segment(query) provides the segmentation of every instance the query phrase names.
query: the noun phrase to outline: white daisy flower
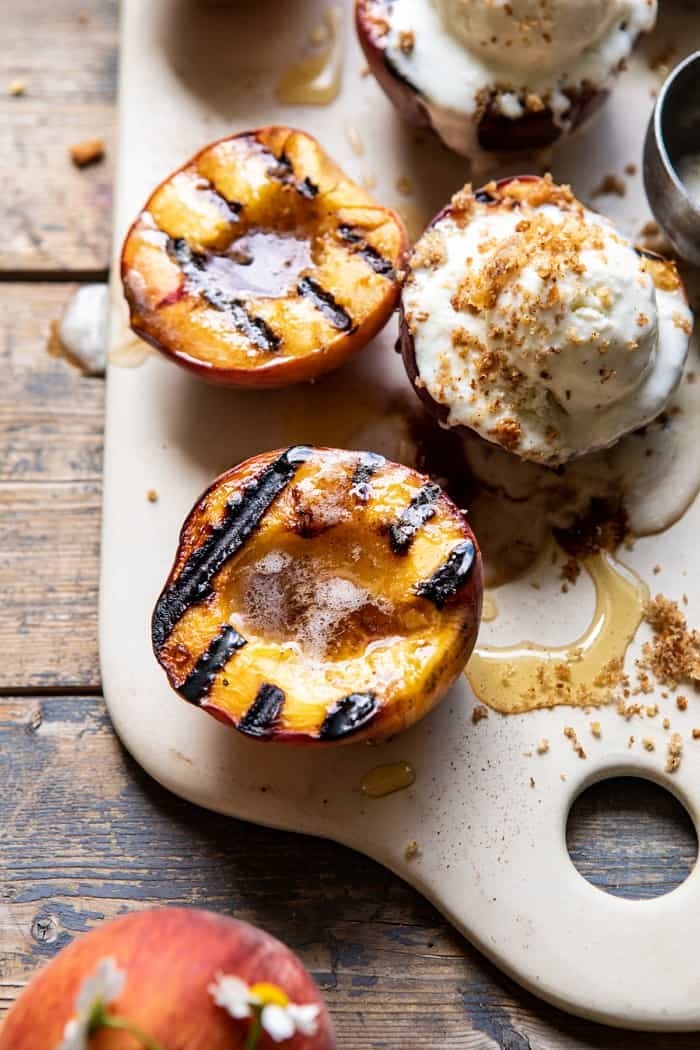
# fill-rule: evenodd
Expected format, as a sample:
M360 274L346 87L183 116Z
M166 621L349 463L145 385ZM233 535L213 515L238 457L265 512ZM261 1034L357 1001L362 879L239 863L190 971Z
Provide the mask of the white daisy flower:
M290 1039L298 1032L305 1035L314 1035L317 1030L317 1021L321 1007L317 1004L297 1004L290 1002L285 992L277 986L269 983L260 983L250 986L234 975L218 974L215 981L209 988L214 1001L237 1020L259 1016L259 1025L276 1043Z
M209 987L209 991L217 1005L223 1008L235 1019L244 1019L252 1016L252 1006L260 1006L260 1000L256 997L252 996L250 987L241 979L233 975L227 975L218 973L214 981Z
M103 1014L106 1007L116 1000L122 993L125 982L125 973L118 968L113 958L103 958L99 962L94 972L83 981L75 1001L75 1015L65 1026L63 1039L57 1050L87 1050L91 1029Z

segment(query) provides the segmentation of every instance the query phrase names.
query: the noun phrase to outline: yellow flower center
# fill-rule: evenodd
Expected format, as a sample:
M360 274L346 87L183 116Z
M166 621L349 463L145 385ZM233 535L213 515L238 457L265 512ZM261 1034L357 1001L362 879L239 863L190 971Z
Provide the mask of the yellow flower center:
M254 996L264 1005L272 1004L286 1007L289 1003L289 998L282 989L271 983L261 982L251 985L250 990L251 994Z

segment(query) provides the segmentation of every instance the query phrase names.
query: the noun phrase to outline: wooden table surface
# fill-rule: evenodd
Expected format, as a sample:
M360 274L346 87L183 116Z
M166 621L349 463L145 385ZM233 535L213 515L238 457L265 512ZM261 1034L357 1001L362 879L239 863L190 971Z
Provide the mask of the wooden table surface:
M147 777L118 745L101 698L96 637L104 382L86 377L46 352L49 329L79 282L105 279L108 268L118 39L117 0L4 0L0 37L0 134L3 234L0 244L0 628L0 981L0 1013L7 1009L33 970L81 932L125 911L168 902L204 906L256 922L290 944L301 956L327 995L342 1048L447 1048L671 1050L698 1048L700 1036L641 1035L606 1029L565 1015L537 1001L496 971L417 894L371 861L333 844L263 829L203 812L167 793ZM577 865L593 882L626 896L652 896L682 881L695 860L696 838L688 817L662 790L636 781L603 784L579 801L570 822L570 850ZM103 135L109 147L105 163L79 172L67 159L71 143ZM13 98L7 88L15 79L25 81L25 94Z

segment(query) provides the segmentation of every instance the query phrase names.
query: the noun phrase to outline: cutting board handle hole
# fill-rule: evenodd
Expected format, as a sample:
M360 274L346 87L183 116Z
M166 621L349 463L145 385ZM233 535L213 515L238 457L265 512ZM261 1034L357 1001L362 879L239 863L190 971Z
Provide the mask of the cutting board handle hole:
M585 788L572 804L566 825L566 844L572 862L578 871L589 883L610 894L630 899L649 899L667 894L683 883L694 868L698 855L698 838L695 826L686 808L672 793L655 782L635 776L617 776L598 781Z

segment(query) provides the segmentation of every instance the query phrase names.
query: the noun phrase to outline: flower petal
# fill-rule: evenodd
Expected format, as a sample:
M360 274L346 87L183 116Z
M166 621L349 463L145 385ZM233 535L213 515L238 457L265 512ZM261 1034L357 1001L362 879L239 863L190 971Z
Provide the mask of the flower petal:
M289 1012L289 1007L285 1007L275 1004L264 1005L261 1015L262 1027L275 1042L281 1042L292 1037L296 1030L295 1024Z
M97 1003L107 1005L115 1001L121 994L123 990L126 976L124 972L117 967L116 962L113 958L104 958L99 961L95 970L83 981L75 1001L76 1010L79 1015L90 1014Z
M246 982L234 975L227 975L219 973L208 989L216 1004L224 1009L235 1019L243 1019L251 1016L251 1005L256 1003L255 997L251 995L250 989Z
M305 1004L301 1005L293 1004L288 1005L288 1013L295 1025L296 1030L302 1034L307 1035L315 1035L318 1028L317 1020L321 1010L320 1004Z
M65 1026L63 1039L56 1050L87 1050L87 1020L76 1018L72 1018Z

